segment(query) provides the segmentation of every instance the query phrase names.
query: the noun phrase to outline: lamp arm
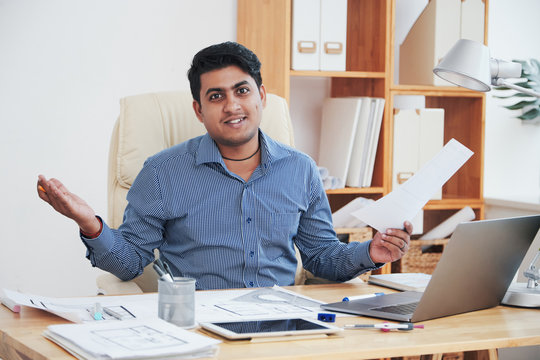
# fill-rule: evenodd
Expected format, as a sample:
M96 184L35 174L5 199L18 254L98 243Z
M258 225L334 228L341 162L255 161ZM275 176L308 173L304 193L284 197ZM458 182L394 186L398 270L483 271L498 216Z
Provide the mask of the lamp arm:
M536 92L532 90L521 87L509 82L502 78L497 78L493 79L494 84L492 85L500 86L504 86L515 90L526 94L531 96L540 98L540 93Z

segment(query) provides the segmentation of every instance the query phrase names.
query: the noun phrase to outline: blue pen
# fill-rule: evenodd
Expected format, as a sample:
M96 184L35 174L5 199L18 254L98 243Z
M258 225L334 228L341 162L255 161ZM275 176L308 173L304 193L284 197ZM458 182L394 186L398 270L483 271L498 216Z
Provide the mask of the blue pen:
M368 298L377 296L381 296L385 294L381 292L379 292L377 293L370 294L355 296L351 296L345 297L341 300L344 301L351 301L355 300Z

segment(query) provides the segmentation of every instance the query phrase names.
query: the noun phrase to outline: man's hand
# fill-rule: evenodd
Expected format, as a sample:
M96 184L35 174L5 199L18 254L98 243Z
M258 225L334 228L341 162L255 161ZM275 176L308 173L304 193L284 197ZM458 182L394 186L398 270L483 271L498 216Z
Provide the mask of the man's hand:
M99 221L95 216L95 212L86 202L76 195L72 193L57 179L53 179L47 180L44 175L39 175L37 185L38 196L53 207L56 211L75 221L83 232L91 234L98 232L101 225Z
M395 261L401 258L409 248L410 236L413 230L412 224L408 221L404 221L404 230L398 229L387 229L385 234L377 232L370 244L370 248L369 251L372 261L376 263L386 263Z

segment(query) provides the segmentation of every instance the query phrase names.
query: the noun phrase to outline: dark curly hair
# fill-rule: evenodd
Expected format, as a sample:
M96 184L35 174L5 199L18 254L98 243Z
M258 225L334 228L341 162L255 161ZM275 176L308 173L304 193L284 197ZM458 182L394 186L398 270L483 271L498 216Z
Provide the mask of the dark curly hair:
M207 72L233 65L238 67L250 75L254 80L259 89L262 84L262 78L260 72L261 64L258 58L253 52L242 45L235 42L226 42L212 45L199 51L194 57L190 68L188 72L188 78L190 83L190 87L193 98L200 104L201 75Z

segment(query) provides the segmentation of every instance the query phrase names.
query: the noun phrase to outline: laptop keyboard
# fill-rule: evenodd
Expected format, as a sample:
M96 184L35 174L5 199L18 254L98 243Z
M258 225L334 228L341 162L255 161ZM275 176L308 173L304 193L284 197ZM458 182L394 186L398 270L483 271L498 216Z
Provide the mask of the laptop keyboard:
M379 311L388 313L401 314L406 315L404 314L409 314L413 313L415 309L418 304L418 302L414 302L412 303L408 303L404 304L387 306L375 308L371 308L370 310Z

